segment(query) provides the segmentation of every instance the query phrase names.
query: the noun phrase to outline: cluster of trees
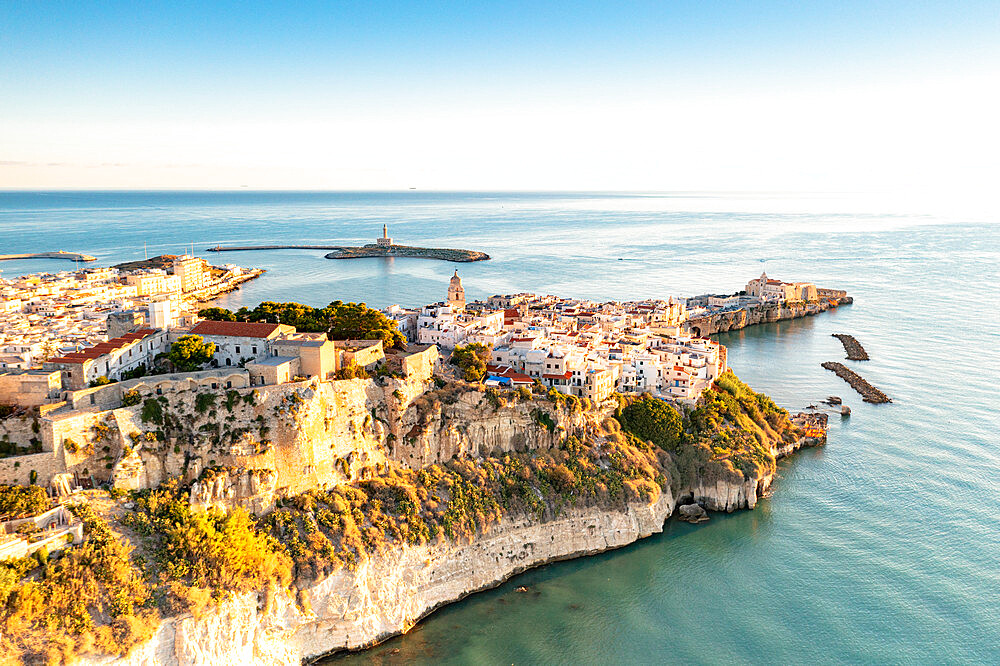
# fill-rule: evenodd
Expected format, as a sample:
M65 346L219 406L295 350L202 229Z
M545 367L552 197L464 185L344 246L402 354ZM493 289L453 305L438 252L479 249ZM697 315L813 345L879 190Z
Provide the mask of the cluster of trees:
M356 339L381 339L385 348L402 348L406 339L397 329L396 323L377 310L368 307L363 303L344 302L337 300L321 309L293 302L264 302L252 309L242 308L235 312L222 308L214 307L201 310L199 316L210 320L227 321L270 322L295 326L297 330L309 332L326 332L331 340Z
M462 370L463 379L470 382L480 382L486 374L486 367L490 359L490 348L480 343L471 343L464 346L457 346L451 355L450 362Z

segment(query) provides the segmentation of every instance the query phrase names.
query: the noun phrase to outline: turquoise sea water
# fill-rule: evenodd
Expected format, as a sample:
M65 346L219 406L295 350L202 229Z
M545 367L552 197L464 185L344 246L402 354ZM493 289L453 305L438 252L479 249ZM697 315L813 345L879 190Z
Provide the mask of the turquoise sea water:
M1000 318L996 312L1000 226L957 216L898 214L843 198L760 195L387 194L241 193L0 193L0 253L67 249L95 254L103 264L142 257L144 241L151 255L225 243L354 243L376 237L385 221L398 243L485 250L494 260L458 266L470 298L517 290L599 298L630 298L735 291L765 266L770 275L848 289L856 303L816 317L762 326L721 336L737 374L790 409L801 408L833 393L854 409L850 420L833 419L828 446L783 460L772 496L752 511L717 517L698 527L669 521L664 533L613 553L546 566L436 612L407 635L337 662L516 663L1000 663ZM269 273L226 299L227 306L291 299L321 305L336 299L411 305L439 300L456 265L417 259L326 261L321 252L279 251L206 255L214 259L267 268ZM832 332L854 333L873 360L847 363L894 399L893 405L868 406L841 380L818 365L845 356ZM67 261L0 262L3 275L73 267Z

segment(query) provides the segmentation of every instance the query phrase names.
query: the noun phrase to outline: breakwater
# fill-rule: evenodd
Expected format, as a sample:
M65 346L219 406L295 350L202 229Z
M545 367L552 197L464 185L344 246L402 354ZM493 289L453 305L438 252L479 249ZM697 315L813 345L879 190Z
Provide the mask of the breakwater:
M847 295L834 298L823 299L817 302L778 303L771 303L738 309L716 312L690 318L684 325L687 332L691 335L705 337L718 333L740 329L753 325L811 316L853 302L853 298Z
M363 246L310 245L271 245L249 246L217 246L207 249L212 252L247 251L296 249L329 250L326 259L344 259L385 257L424 258L463 263L487 260L491 257L483 252L461 249L439 248L427 248L397 245L381 246L371 244Z
M212 252L244 251L272 250L291 249L302 249L331 250L344 249L344 246L326 245L259 245L257 246L217 246L206 249Z
M15 254L4 254L0 255L0 261L7 260L31 259L44 258L67 259L74 261L80 261L89 262L96 261L96 257L82 253L61 251Z
M823 368L834 372L843 379L863 397L864 402L879 404L882 403L891 403L892 401L885 393L871 385L859 375L838 362L825 362L821 364Z
M341 248L324 256L328 259L342 259L386 257L423 258L463 263L487 260L491 257L482 252L460 249L436 248L423 248L419 247L394 245L388 246L380 246L371 244L360 247L349 247Z
M852 335L834 333L832 337L838 338L844 346L848 360L870 360L868 354L860 343Z

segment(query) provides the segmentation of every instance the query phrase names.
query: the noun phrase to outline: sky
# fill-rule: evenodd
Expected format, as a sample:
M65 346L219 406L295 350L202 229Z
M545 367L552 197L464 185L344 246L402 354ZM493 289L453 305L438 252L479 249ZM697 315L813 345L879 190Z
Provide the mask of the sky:
M992 1L682 2L217 2L58 2L11 0L0 4L0 189L287 189L586 190L905 191L988 198L1000 180L1000 4Z

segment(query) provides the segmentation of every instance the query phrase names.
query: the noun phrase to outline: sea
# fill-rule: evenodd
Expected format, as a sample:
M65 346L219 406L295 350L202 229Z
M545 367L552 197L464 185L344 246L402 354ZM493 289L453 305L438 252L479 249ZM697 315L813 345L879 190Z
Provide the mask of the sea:
M0 254L64 249L95 255L98 265L192 251L215 262L265 268L266 274L218 302L231 309L273 299L321 306L335 300L416 306L441 300L456 268L470 298L523 291L596 299L630 299L735 292L764 270L771 277L848 290L855 302L820 315L720 334L732 367L745 381L793 411L836 394L853 410L849 419L832 414L828 445L781 460L772 494L751 511L715 515L698 527L669 520L662 533L610 553L543 566L434 612L408 633L362 653L331 658L328 663L529 664L1000 663L1000 289L1000 225L990 216L892 206L850 194L714 193L595 193L61 192L0 192ZM422 259L326 260L321 251L294 250L206 253L215 244L363 244L379 236L384 223L397 244L484 250L490 261L461 265ZM872 360L846 363L892 398L892 404L868 405L820 362L844 360L844 349L832 333L851 333L864 345ZM0 261L2 277L73 269L67 260Z

